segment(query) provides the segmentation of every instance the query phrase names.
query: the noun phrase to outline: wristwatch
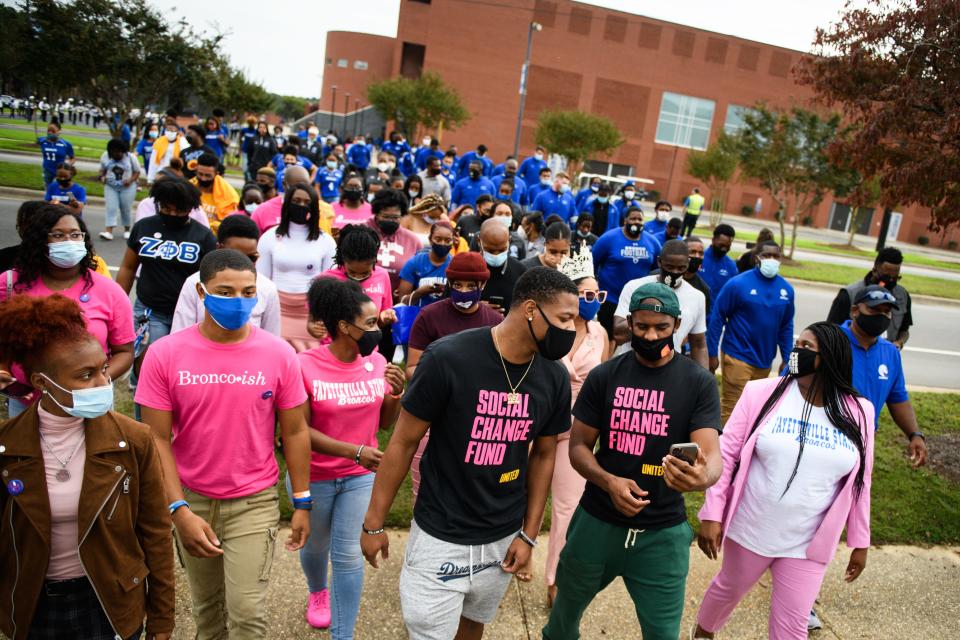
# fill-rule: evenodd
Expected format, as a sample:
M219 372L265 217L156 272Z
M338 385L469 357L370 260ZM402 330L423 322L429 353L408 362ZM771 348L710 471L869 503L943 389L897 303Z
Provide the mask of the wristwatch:
M922 431L918 430L917 430L907 436L909 441L912 441L914 437L920 437L925 442L926 438Z

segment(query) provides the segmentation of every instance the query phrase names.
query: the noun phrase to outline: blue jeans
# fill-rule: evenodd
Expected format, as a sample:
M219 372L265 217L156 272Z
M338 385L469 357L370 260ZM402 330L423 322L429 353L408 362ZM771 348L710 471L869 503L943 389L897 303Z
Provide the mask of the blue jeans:
M171 328L173 319L172 315L166 314L153 310L147 324L149 335L149 340L147 345L155 343L161 338L169 335ZM139 329L141 325L141 320L145 314L147 308L138 298L133 304L134 324L135 330ZM133 367L130 374L129 383L132 389L135 389L138 381L138 375L135 367ZM141 418L139 405L134 405L135 418L139 421Z
M333 571L331 593L331 640L352 640L359 610L364 578L364 560L359 545L360 533L372 491L374 473L310 483L313 506L310 520L311 533L306 545L300 552L301 565L311 594L327 588L328 558L331 562ZM293 494L288 476L287 483L288 493Z
M8 418L11 419L18 416L29 408L30 405L22 402L14 398L8 398Z
M131 212L132 207L136 194L137 188L136 184L132 184L127 187L119 189L111 186L105 186L104 191L104 196L106 207L105 229L111 229L121 224L125 227L130 227L132 223Z

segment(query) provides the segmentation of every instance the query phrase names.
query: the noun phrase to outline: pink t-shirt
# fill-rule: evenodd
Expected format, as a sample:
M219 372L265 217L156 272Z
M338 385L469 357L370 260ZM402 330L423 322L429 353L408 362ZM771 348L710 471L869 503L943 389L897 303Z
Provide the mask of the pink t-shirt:
M381 242L377 262L390 276L392 290L396 290L399 286L399 274L405 263L423 248L420 238L410 231L400 226L392 236L387 237L383 236L375 220L372 218L366 223L381 235Z
M375 266L370 277L359 283L363 290L376 306L379 312L384 310L393 308L393 301L390 277L385 270L379 267ZM343 267L335 267L324 272L320 277L327 276L334 277L343 281L349 280Z
M340 229L349 224L362 224L371 218L373 214L370 203L365 202L357 209L351 209L346 207L339 201L332 204L334 215L332 223L333 228Z
M127 295L119 285L111 279L92 271L88 271L91 278L92 285L88 287L86 279L82 277L68 289L54 292L47 287L40 276L26 290L13 292L39 297L45 297L58 293L77 302L84 314L88 330L98 341L106 354L110 353L109 345L124 345L135 341L132 306ZM12 277L15 285L18 279L16 271L12 270L0 275L0 302L6 301L8 278ZM15 365L13 373L21 382L28 382L20 368Z
M261 234L278 225L280 221L283 202L283 196L279 195L260 204L250 217L257 225Z
M148 350L140 374L135 399L137 403L159 410L172 412L172 447L181 483L192 491L214 499L230 499L252 495L277 483L279 471L274 456L275 411L295 408L306 400L295 351L286 342L264 330L251 326L249 336L243 342L231 344L216 343L202 336L198 324L158 340Z
M379 427L380 411L387 386L384 376L387 361L377 352L365 357L359 356L351 363L345 363L336 358L325 345L303 352L298 355L304 387L310 399L311 418L310 426L336 440L369 447L377 447L377 431ZM330 480L369 473L366 469L345 458L333 457L313 452L311 462L311 482Z

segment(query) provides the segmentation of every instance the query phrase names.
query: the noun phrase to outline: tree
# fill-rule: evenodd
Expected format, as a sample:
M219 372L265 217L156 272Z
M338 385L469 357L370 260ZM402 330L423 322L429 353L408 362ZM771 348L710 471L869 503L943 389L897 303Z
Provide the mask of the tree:
M270 109L274 103L274 96L265 90L261 84L249 81L242 72L231 67L227 61L221 58L217 60L215 65L205 76L205 81L199 90L199 94L208 108L219 107L229 111L245 113L249 112L260 113Z
M707 186L711 193L710 216L711 227L719 224L725 209L729 183L733 178L738 165L738 158L735 140L722 131L718 139L704 151L691 150L687 157L687 173L699 179Z
M624 141L624 137L611 119L578 111L544 110L539 116L535 139L535 143L567 158L569 172L573 181L587 158L597 155L608 155L617 149Z
M367 98L370 103L385 119L394 121L398 128L414 139L418 138L419 130L422 127L435 131L441 127L453 129L469 120L471 114L463 105L458 92L453 88L448 86L437 73L425 73L415 80L403 77L386 80L367 86Z
M286 120L295 120L304 116L308 99L295 96L272 94L272 104L267 108Z
M788 257L793 257L800 220L821 203L830 191L842 196L850 192L856 181L855 172L831 162L827 154L828 147L846 134L846 130L841 130L840 116L835 114L826 119L811 111L795 108L788 112L778 113L760 106L744 114L744 126L735 137L741 170L744 176L758 180L771 194L779 209L780 245L785 246L785 221L792 217L792 229Z
M883 206L917 203L932 209L931 228L944 227L960 222L960 79L960 4L954 0L894 0L867 4L859 9L849 4L838 22L825 29L818 29L814 45L818 56L809 58L798 67L798 80L811 86L826 104L839 105L844 116L859 126L855 133L835 146L834 154L848 157L861 174L878 177Z

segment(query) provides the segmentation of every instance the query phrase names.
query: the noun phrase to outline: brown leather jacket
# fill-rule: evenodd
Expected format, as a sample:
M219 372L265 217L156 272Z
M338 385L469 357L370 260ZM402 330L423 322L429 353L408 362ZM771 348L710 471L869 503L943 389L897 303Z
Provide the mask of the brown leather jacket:
M166 507L161 466L149 428L119 413L110 412L104 416L86 421L86 458L78 512L79 550L81 563L118 637L129 638L142 624L146 615L146 633L170 633L174 626L175 587L170 516ZM38 412L35 405L16 418L0 423L0 608L0 631L12 640L26 639L43 586L50 555L51 518L39 432ZM14 479L23 484L19 495L11 495L10 484Z

